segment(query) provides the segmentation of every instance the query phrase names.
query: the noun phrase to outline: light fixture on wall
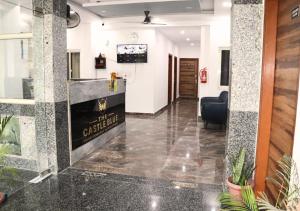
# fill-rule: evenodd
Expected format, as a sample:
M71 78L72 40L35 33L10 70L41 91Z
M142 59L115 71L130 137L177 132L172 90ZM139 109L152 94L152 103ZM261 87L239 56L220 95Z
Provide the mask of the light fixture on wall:
M186 41L190 41L190 38L186 38Z
M194 43L190 43L191 47L192 46L196 45Z
M184 32L186 31L182 30L181 29L180 34L184 35L186 33Z

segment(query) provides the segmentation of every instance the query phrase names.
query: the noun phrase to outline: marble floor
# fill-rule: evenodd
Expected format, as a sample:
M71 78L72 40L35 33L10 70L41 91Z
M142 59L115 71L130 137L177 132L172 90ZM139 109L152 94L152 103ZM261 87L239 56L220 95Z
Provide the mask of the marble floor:
M7 195L12 195L22 189L27 185L29 181L38 176L38 173L31 171L26 170L16 169L3 170L3 172L1 168L0 185L0 191L9 194Z
M11 191L7 202L0 207L1 210L43 211L45 210L54 211L58 210L75 211L87 210L104 211L215 211L220 209L217 200L218 195L222 189L223 161L224 157L225 131L217 129L203 129L203 124L197 121L196 113L197 109L196 102L185 100L177 103L160 114L154 117L136 116L128 116L126 122L126 131L101 148L92 153L71 167L37 184L31 184L26 181L34 176L26 173L23 180L11 189L6 189L0 182L0 189Z
M196 185L192 188L173 184L164 180L160 180L116 174L109 174L97 173L69 168L55 176L53 176L38 184L29 184L11 196L8 200L0 209L6 211L70 211L80 211L84 210L105 211L214 211L218 210L218 204L216 199L220 190L220 185Z
M223 179L224 167L225 141L225 131L217 127L209 129L204 129L202 122L197 121L197 102L192 100L182 100L177 102L159 115L153 116L146 116L128 115L126 121L126 131L116 137L101 148L96 150L78 162L74 164L73 168L81 169L95 172L110 173L163 179L176 182L214 184L221 184Z

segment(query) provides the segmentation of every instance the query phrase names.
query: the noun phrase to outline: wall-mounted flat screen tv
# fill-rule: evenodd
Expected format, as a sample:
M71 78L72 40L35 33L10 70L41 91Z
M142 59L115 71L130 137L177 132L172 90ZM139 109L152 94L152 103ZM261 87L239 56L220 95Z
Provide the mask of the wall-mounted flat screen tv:
M147 60L148 48L147 44L119 44L121 45L117 45L117 62L120 63L147 63Z

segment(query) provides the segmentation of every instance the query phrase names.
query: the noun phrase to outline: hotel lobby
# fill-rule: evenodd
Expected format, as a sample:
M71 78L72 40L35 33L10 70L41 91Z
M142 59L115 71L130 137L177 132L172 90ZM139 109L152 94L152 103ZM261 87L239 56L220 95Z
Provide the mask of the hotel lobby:
M287 192L300 189L296 177L300 164L300 158L297 152L300 131L298 102L300 42L298 42L300 17L299 1L267 0L217 0L102 0L0 0L0 210L97 210L140 211L145 210L198 211L237 210L234 204L246 209L249 197L254 200L252 210L275 210L262 208L261 192L265 193L267 204L280 199L277 186L267 180L280 171L280 161L290 164L283 187ZM297 204L300 194L299 194L273 206L280 210L291 210L289 206Z

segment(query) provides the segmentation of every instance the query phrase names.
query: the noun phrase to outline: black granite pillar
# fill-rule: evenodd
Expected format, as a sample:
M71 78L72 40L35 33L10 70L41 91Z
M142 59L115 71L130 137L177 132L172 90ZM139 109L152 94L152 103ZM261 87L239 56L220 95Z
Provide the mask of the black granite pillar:
M231 62L232 66L231 71L230 102L229 107L230 111L229 120L227 151L227 174L230 174L230 165L229 158L237 155L238 151L243 147L246 148L249 161L254 161L256 154L257 130L260 99L260 93L262 62L263 23L264 6L262 0L234 0L232 10L232 47Z
M35 42L40 44L34 46L44 46L42 47L36 47L34 51L36 60L35 91L35 105L36 127L36 134L38 157L38 163L39 171L43 171L49 168L55 173L62 170L70 165L70 155L68 133L67 84L67 48L66 31L67 27L66 22L66 0L46 0L42 1L34 0L34 8L38 11L43 11L42 23L39 28L35 28L36 33L41 35L36 38ZM34 21L42 21L39 17Z

